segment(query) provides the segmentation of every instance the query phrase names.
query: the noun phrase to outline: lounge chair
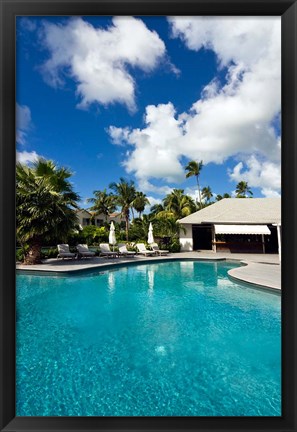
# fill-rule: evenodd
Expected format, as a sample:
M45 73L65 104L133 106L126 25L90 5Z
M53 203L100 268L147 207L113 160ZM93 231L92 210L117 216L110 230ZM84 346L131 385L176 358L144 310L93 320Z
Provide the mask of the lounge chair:
M76 257L76 255L75 253L71 253L69 249L69 245L67 244L59 244L57 245L58 249L58 253L57 257L60 258L64 259L65 258L72 258L72 259Z
M114 257L118 257L118 255L119 255L117 251L111 251L108 243L104 243L99 245L100 249L100 256L107 256Z
M159 249L159 247L157 243L153 243L149 246L151 246L152 250L156 252L157 254L161 256L162 255L167 255L169 252L169 250L165 250Z
M146 256L149 255L151 256L156 254L156 252L151 250L146 249L145 245L143 244L145 243L138 243L137 245L136 243L137 250L138 248L138 253L142 254Z
M88 245L86 244L79 244L77 245L78 257L93 257L95 256L95 252L89 250Z
M135 256L136 252L135 251L131 251L127 250L127 248L125 244L120 244L119 247L119 255L122 256Z

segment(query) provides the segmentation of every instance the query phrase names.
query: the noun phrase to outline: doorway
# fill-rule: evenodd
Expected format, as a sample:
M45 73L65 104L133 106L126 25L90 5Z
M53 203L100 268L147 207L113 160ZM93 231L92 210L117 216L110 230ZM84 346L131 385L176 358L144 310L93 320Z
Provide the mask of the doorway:
M192 226L193 246L193 250L212 250L212 226L210 225L194 225Z

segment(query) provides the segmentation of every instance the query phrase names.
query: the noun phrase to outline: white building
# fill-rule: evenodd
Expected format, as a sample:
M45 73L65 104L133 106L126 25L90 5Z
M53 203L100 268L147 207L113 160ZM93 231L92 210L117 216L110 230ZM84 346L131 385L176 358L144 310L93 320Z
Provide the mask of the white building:
M77 215L79 220L79 225L82 227L89 225L102 226L106 220L109 224L112 221L119 223L121 222L125 222L125 218L121 217L121 213L115 212L108 215L107 218L104 214L94 215L96 214L85 209L81 209L77 211Z
M179 220L180 224L185 228L185 234L181 229L180 236L180 240L182 251L205 250L239 252L280 253L281 237L281 198L225 198L194 213L186 217Z

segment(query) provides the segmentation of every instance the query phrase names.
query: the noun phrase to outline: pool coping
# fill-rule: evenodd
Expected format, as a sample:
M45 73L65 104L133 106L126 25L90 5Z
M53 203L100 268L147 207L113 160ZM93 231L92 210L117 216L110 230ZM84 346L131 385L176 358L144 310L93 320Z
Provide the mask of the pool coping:
M197 258L183 257L174 257L170 256L166 257L158 257L150 258L146 257L139 260L116 261L110 262L93 264L92 266L88 266L83 268L67 269L68 270L60 269L32 269L32 266L23 266L21 267L17 265L16 270L17 274L24 274L52 276L72 276L77 274L92 273L92 269L96 272L99 270L105 271L113 268L117 268L134 265L149 264L178 261L216 261L226 261L226 258L215 258L201 257Z
M54 259L49 263L50 260L46 260L43 264L37 266L39 267L32 270L32 266L16 265L16 273L21 274L45 276L56 276L63 277L87 274L91 274L100 271L105 271L133 265L149 264L156 263L180 261L220 262L224 261L237 263L241 265L236 268L228 270L228 274L229 278L237 282L247 285L255 285L261 289L265 289L271 291L281 293L280 264L269 262L254 262L238 257L192 256L183 257L179 255L177 256L140 257L134 258L115 258L111 261L94 263L91 260L86 264L84 259L84 267L72 268L67 268L67 263L63 264L59 261L64 267L51 269L47 267L59 262ZM42 270L41 266L48 266ZM122 261L113 261L120 259ZM269 271L266 270L269 265ZM72 261L71 265L75 265Z
M280 293L281 291L281 278L278 278L279 275L270 268L269 273L265 272L263 277L263 266L270 266L276 264L266 263L255 263L244 260L241 260L242 267L233 268L228 271L228 276L232 279L243 283L247 285L255 285L260 288Z

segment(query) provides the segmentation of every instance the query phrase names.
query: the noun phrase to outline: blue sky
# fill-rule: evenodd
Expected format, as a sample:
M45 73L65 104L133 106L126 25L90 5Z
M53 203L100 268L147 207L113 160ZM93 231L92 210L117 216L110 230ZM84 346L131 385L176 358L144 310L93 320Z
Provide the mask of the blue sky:
M182 188L193 197L197 194L195 178L185 179L184 166L191 160L203 160L204 165L200 178L201 187L210 186L213 194L233 193L239 180L247 181L256 197L281 196L280 126L281 94L281 26L279 17L100 17L17 17L17 72L16 77L17 109L17 159L24 163L30 163L39 156L54 160L59 166L67 166L74 173L72 180L75 189L82 198L81 207L87 207L85 201L96 190L102 190L121 177L134 180L137 188L146 193L152 205L158 202L174 188Z

